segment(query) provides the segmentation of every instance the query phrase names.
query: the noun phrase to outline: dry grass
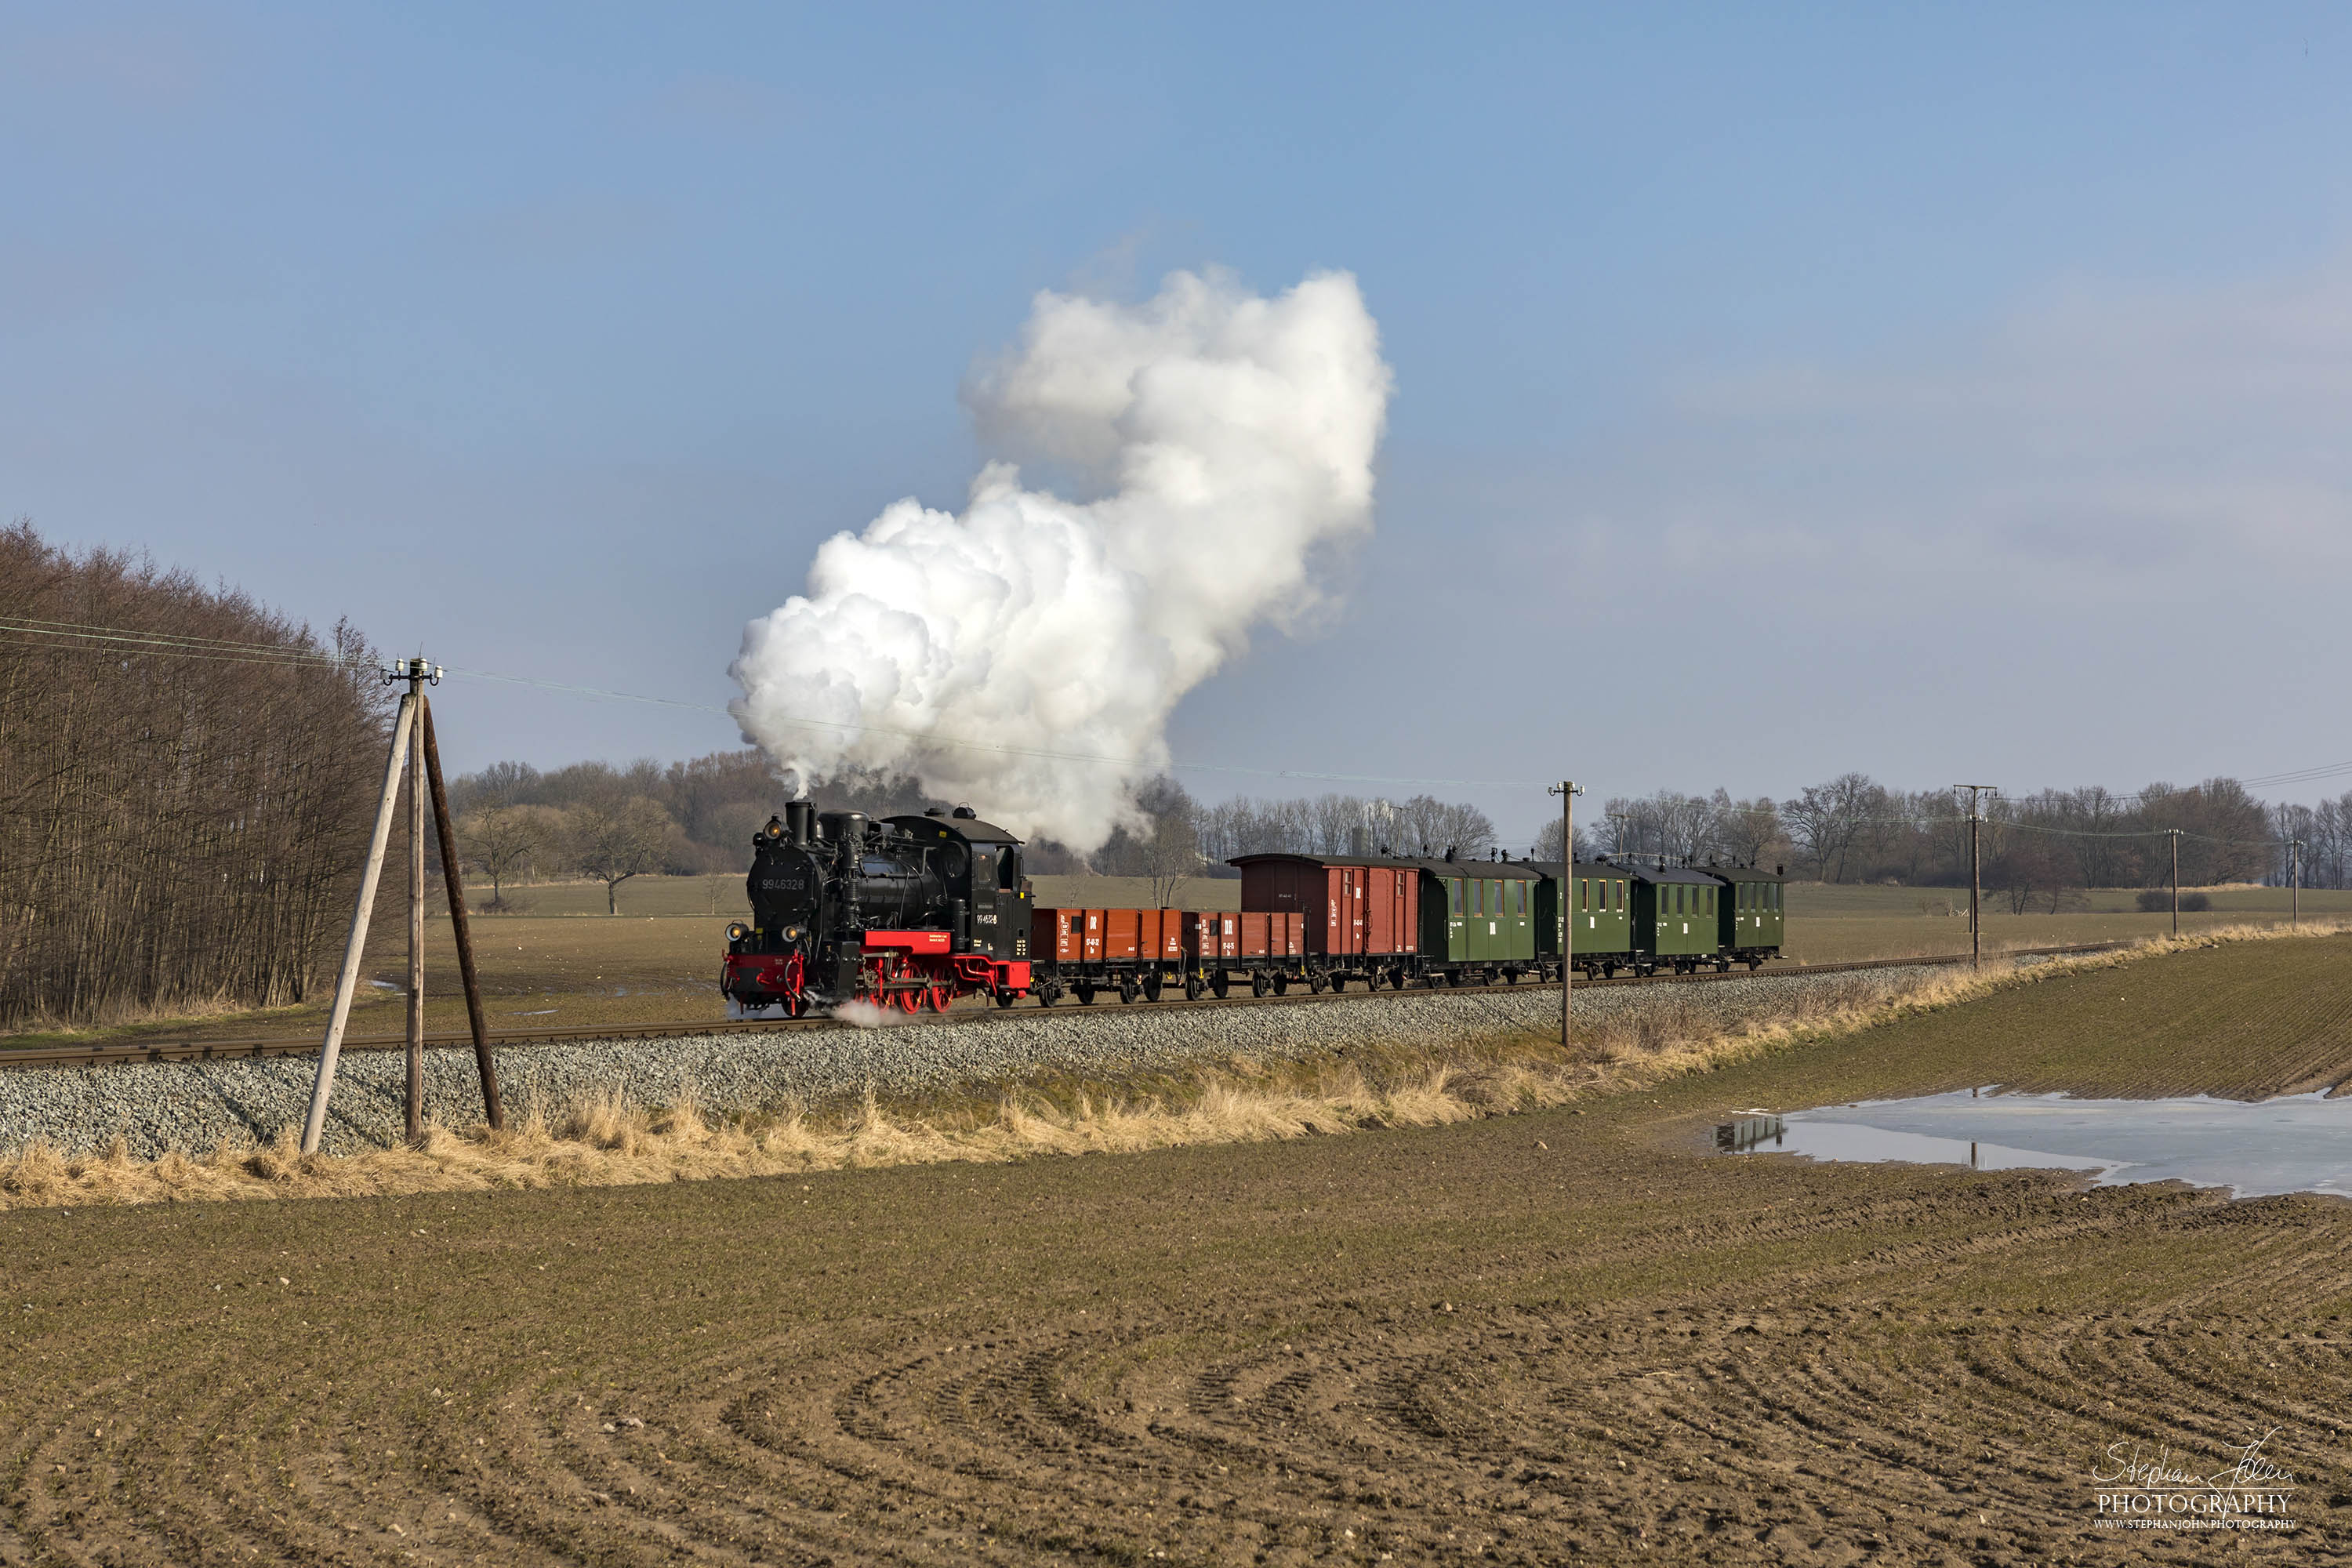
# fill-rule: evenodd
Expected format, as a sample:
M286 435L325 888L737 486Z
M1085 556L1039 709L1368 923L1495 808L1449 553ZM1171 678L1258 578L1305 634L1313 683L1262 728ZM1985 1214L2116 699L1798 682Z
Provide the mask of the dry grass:
M2295 940L2279 928L2246 926L2163 939L2114 952L1911 977L1854 973L1727 1025L1697 991L1672 990L1651 1007L1586 1026L1571 1056L1548 1037L1518 1029L1451 1041L1402 1041L1355 1057L1274 1065L1237 1060L1218 1070L1119 1084L1076 1080L1036 1084L992 1100L886 1107L875 1100L825 1115L801 1109L713 1118L689 1098L655 1108L604 1092L501 1132L431 1127L422 1144L342 1156L301 1155L289 1132L274 1143L136 1160L123 1147L72 1158L40 1143L0 1160L0 1208L605 1185L772 1175L846 1167L1009 1160L1286 1139L1375 1128L1436 1126L1640 1089L2049 979L2240 942ZM2310 938L2348 929L2339 922L2294 934Z

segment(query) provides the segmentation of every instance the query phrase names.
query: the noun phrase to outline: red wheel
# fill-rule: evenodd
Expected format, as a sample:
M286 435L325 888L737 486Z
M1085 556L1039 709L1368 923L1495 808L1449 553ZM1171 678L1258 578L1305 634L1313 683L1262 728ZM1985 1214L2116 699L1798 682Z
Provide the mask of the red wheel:
M930 1011L940 1014L946 1014L952 1005L952 994L950 987L945 984L935 984L928 988L924 997Z

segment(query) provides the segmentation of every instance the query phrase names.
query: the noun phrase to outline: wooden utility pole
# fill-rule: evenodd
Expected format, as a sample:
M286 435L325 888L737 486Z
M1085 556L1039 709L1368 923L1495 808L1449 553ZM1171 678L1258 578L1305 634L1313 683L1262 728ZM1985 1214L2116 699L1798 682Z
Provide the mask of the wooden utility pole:
M457 845L439 758L428 698L421 702L422 745L436 828L453 931L488 1124L495 1131L505 1127L495 1061L488 1038Z
M379 882L401 780L417 716L415 698L404 695L394 722L393 734L375 824L320 1056L300 1144L303 1153L319 1152L326 1110L366 939L372 908Z
M2171 866L2170 887L2171 909L2171 934L2177 938L2179 931L2179 849L2182 829L2167 830L2171 845Z
M1562 876L1559 888L1559 901L1561 921L1560 951L1562 999L1561 1005L1560 1041L1564 1051L1570 1049L1572 1035L1570 995L1572 988L1573 911L1573 893L1575 886L1573 816L1572 801L1582 790L1572 781L1564 781L1549 791L1562 800Z
M2300 849L2304 847L2301 839L2290 839L2291 856L2291 929L2299 928L2300 861Z
M423 746L412 745L409 760L409 805L408 1002L406 1015L405 1138L414 1145L423 1137L425 870L425 776ZM421 712L425 668L422 660L408 661L409 700Z
M1980 967L1980 826L1982 818L1979 807L1979 795L1998 799L1999 787L1987 784L1957 784L1952 787L1955 794L1963 789L1969 791L1969 836L1970 892L1969 917L1972 967Z

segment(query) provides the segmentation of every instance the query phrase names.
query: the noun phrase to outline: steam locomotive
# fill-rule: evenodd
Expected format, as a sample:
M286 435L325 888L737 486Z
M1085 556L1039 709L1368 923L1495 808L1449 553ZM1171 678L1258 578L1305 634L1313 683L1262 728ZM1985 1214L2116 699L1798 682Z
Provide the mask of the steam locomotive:
M795 801L760 829L747 884L752 921L730 924L721 989L737 1010L799 1016L848 1004L943 1012L961 996L982 995L1007 1008L1030 988L1031 893L1023 877L1019 838L978 818L969 806L873 821L859 812L817 812L812 802Z

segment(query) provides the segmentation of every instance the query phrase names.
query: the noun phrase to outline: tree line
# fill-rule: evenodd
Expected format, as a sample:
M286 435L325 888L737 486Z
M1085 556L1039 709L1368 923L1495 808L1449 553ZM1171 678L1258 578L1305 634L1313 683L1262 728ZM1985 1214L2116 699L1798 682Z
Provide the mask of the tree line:
M636 874L740 871L751 837L778 806L782 790L762 753L747 748L679 763L581 763L547 773L506 762L457 780L452 792L467 858L495 907L516 878L585 875L614 891ZM2068 907L2088 888L2161 887L2170 880L2175 828L2184 887L2286 878L2285 839L2304 838L2306 886L2345 886L2352 877L2352 796L2316 807L2266 807L2232 779L2180 786L2161 782L2127 795L2095 787L1987 799L1979 847L1983 884L2019 909ZM1577 858L1617 851L1690 862L1784 866L1792 876L1828 882L1961 887L1969 879L1968 807L1949 791L1904 791L1850 772L1781 800L1663 791L1579 809ZM1227 860L1252 853L1481 857L1503 847L1545 861L1559 858L1560 824L1549 819L1528 846L1506 845L1491 818L1476 805L1418 795L1402 801L1342 793L1201 803L1173 778L1159 777L1136 788L1137 820L1087 857L1043 837L1027 847L1033 873L1088 872L1148 878L1164 903L1192 879L1234 876ZM903 778L841 780L814 792L822 809L856 809L877 817L948 805Z
M2265 806L2234 779L2218 778L2187 786L2160 782L2126 795L2100 787L2050 789L1984 800L1977 849L1984 885L2010 897L2013 909L2063 907L2088 889L2168 886L2177 841L2181 885L2285 879L2284 839L2298 836L2326 849L2306 852L2306 886L2344 886L2352 864L2352 796L2321 808ZM1908 792L1885 786L1861 773L1847 773L1784 800L1736 800L1721 788L1706 797L1663 790L1649 797L1610 799L1591 840L1601 849L1669 856L1695 863L1785 864L1797 875L1825 882L1958 887L1970 879L1969 825L1966 800L1949 790Z
M341 951L370 830L395 698L382 685L375 654L347 623L322 636L244 596L120 551L60 551L22 521L0 531L0 1024L71 1023L150 1012L296 1004L312 996Z

